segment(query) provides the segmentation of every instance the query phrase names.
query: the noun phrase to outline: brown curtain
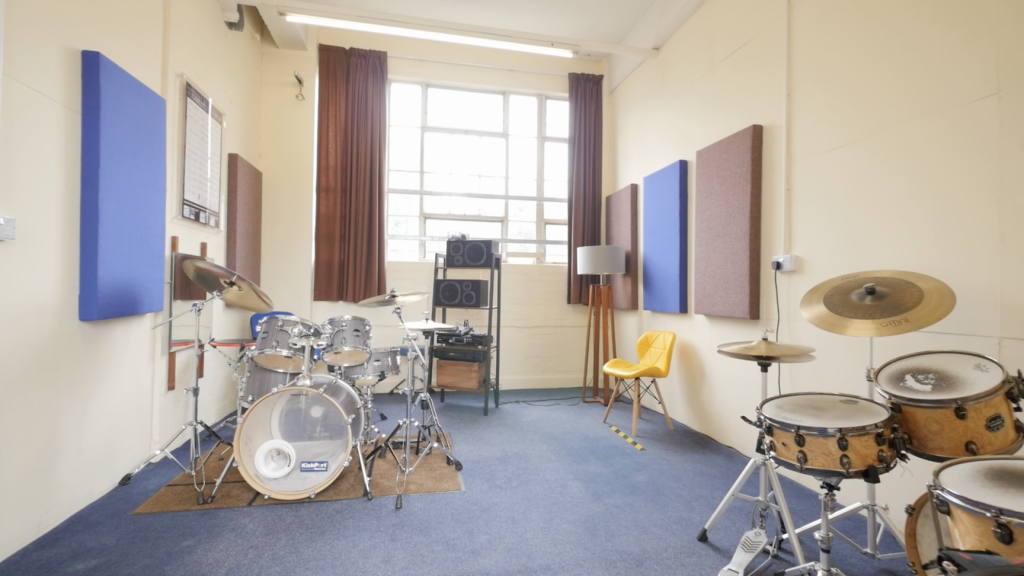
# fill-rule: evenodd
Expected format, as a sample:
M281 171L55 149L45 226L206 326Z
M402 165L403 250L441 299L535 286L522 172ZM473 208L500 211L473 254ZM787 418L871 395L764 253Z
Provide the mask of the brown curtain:
M387 53L379 51L319 45L319 107L315 226L314 300L356 302L385 292L385 169Z
M576 274L576 247L601 245L602 165L602 110L603 104L602 87L603 75L569 73L569 105L570 111L569 144L570 167L569 176L568 225L568 304L588 303L589 285L598 283L598 279L591 276L580 276Z

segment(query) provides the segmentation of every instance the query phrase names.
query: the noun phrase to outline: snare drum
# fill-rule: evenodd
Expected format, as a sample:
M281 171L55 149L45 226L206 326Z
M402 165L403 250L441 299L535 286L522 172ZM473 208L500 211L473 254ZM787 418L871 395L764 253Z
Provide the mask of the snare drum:
M938 512L948 516L950 541L944 542L959 550L988 550L1017 562L1024 562L1024 457L1004 456L985 456L952 460L935 468L931 489L933 505Z
M871 478L873 472L884 473L894 466L898 454L891 439L893 418L889 409L883 405L865 398L844 394L814 393L793 393L772 397L762 402L758 408L758 419L766 437L766 447L775 462L790 469L820 478Z
M258 332L252 359L257 364L272 371L291 373L301 372L305 359L305 349L301 347L291 347L290 340L297 337L319 337L321 333L320 327L312 322L293 316L269 316L261 319L256 326ZM311 351L310 362L316 363Z
M887 399L902 432L908 436L907 451L928 460L942 462L950 459L978 455L1017 453L1024 442L1024 426L1014 418L1012 402L1019 402L1015 383L996 360L975 353L958 351L938 351L910 354L887 362L878 369L875 376L875 389Z
M333 317L323 323L323 330L329 339L327 346L323 350L322 357L327 364L338 366L354 366L365 363L370 357L372 351L370 347L371 335L371 323L365 318L353 316Z
M361 432L363 423L362 404L357 393L348 384L327 375L313 375L310 386L286 386L256 401L239 421L234 447L239 471L247 483L258 492L281 500L294 500L314 496L331 484L348 464L352 447Z
M349 382L376 380L383 376L396 375L400 373L400 353L401 349L397 347L375 349L366 363L358 365L342 367L340 377Z

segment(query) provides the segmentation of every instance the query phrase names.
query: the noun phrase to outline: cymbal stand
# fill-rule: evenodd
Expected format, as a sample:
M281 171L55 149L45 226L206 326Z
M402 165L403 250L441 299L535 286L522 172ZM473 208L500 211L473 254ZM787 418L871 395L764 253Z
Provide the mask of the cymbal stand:
M825 491L820 495L821 505L821 518L819 522L821 529L813 534L818 542L820 550L819 562L804 563L786 570L780 573L785 576L804 575L824 576L833 575L844 576L838 568L831 567L831 551L834 529L830 529L830 510L835 501L835 496L834 492L839 490L838 484L842 480L837 480L833 483L822 480L821 488Z
M889 516L887 506L878 506L876 498L876 483L865 481L866 501L849 505L829 515L830 521L836 521L865 511L867 519L866 547L862 547L833 527L829 528L834 534L862 553L878 560L906 557L904 533ZM868 358L868 366L866 370L867 388L866 398L873 400L874 396L873 337L869 337ZM904 552L879 553L879 546L887 526ZM821 519L796 529L797 537L821 525Z
M413 335L404 321L397 299L393 310L406 334L403 340L410 347L407 365L407 384L402 393L406 395L406 414L404 419L400 420L394 430L386 437L380 450L382 454L386 449L394 457L398 467L396 478L397 497L395 509L401 509L408 476L435 447L446 455L448 464L454 464L457 470L462 470L462 465L455 457L450 441L440 424L433 402L425 385L424 379L415 377L415 366L425 371L427 363L417 343L417 336ZM411 462L412 438L415 428L417 445L422 437L427 440L427 446L415 462ZM424 424L413 419L413 409L414 398L426 414L429 410L428 418ZM392 443L397 434L402 439L402 456L397 453ZM430 441L429 428L436 428L438 441ZM416 379L424 383L422 388L416 389Z
M209 456L203 459L200 441L200 427L218 440L213 450L221 444L229 444L214 430L198 417L199 376L200 361L205 349L199 335L201 314L206 304L220 297L223 292L216 292L212 297L202 302L195 302L190 309L154 326L154 329L188 313L195 314L195 330L194 337L195 361L194 386L185 388L184 392L192 396L192 419L186 422L176 434L156 452L149 456L119 481L119 485L123 486L128 484L133 476L158 457L164 454L178 465L184 473L193 478L193 484L197 491L197 503L201 505L205 503L204 492L206 486L205 463ZM192 430L189 442L190 459L187 467L176 459L169 448L185 430ZM201 470L203 473L201 486L198 479Z
M774 466L763 446L764 434L760 431L756 449L758 456L752 457L725 497L718 506L697 537L698 542L707 542L708 532L715 526L734 499L742 499L755 503L752 519L752 529L744 534L730 564L719 572L719 576L742 575L747 567L762 550L769 550L769 559L777 555L784 537L781 533L794 525ZM756 468L759 472L759 490L757 498L740 492ZM767 380L770 362L757 362L761 372L761 401L767 400ZM793 554L800 565L805 563L799 539L792 539ZM767 518L769 511L773 516L777 533L770 543L767 536ZM758 524L754 526L753 515L759 516ZM757 425L744 418L750 424ZM775 504L770 500L774 496Z

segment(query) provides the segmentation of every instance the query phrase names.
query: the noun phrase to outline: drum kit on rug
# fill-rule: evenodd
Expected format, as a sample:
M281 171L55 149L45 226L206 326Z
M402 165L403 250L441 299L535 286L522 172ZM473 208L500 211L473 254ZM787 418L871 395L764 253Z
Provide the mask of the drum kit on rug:
M397 508L401 508L407 478L433 449L444 453L447 464L461 470L449 437L443 429L423 377L427 364L417 333L422 333L428 345L434 332L451 331L457 327L427 320L405 323L401 306L427 298L427 292L389 293L359 301L361 307L390 307L405 333L400 347L371 348L371 321L357 316L337 316L318 324L292 315L269 315L274 305L258 286L232 271L198 258L182 263L185 275L213 296L158 326L189 313L196 315L194 347L196 355L195 385L184 390L192 397L192 418L165 444L119 481L122 486L158 456L166 455L193 479L199 505L212 503L228 471L234 467L252 488L266 499L293 500L315 497L329 486L357 459L366 498L372 500L371 479L376 458L393 457L397 465ZM221 347L238 346L237 358L226 357L239 386L234 419L235 435L230 443L198 417L199 375L200 358L207 343L218 352ZM263 315L255 326L255 342L201 342L198 323L205 304L218 298L230 305ZM389 376L401 375L402 358L407 359L405 384L406 414L386 436L374 425L373 387ZM224 444L232 453L209 496L205 496L205 463ZM186 431L190 432L190 461L186 467L168 449ZM203 456L199 440L203 430L218 443ZM326 364L327 373L312 373L319 362ZM414 417L414 407L422 411L418 419Z
M926 275L901 271L870 271L841 276L815 286L801 299L801 312L812 325L836 334L868 338L867 395L803 392L768 396L767 373L772 364L812 362L814 348L767 340L721 344L717 352L727 357L758 363L761 373L761 400L754 420L742 419L758 429L757 451L696 538L703 543L734 498L754 502L751 527L743 536L731 561L718 576L741 576L763 550L770 556L755 572L777 554L782 543L789 540L797 565L776 574L842 575L830 560L834 537L838 537L862 553L879 560L904 556L904 552L882 553L878 550L887 527L906 552L910 574L1024 575L1024 456L1013 456L1024 443L1024 425L1013 416L1021 411L1024 377L1010 375L997 360L970 351L923 351L892 359L876 369L873 360L873 338L917 331L942 320L955 307L955 293L944 283ZM904 535L876 499L875 489L887 473L911 456L938 463L926 492L908 509ZM820 519L796 529L775 470L779 466L821 481ZM836 493L842 480L863 480L867 499L834 511ZM866 547L836 530L834 522L863 511L867 518ZM806 561L798 537L812 530L820 551L818 561ZM740 491L756 469L761 473L757 497ZM768 520L774 521L775 537L768 538ZM874 400L876 392L885 402Z

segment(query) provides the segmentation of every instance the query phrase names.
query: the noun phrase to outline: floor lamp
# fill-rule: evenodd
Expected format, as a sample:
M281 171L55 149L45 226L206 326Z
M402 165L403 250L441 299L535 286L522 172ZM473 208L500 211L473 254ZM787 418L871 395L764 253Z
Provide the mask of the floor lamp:
M578 275L599 275L601 283L589 285L587 339L581 399L585 402L597 402L607 405L610 400L609 376L603 374L603 365L609 361L609 329L611 334L610 339L611 357L616 357L612 286L607 283L608 274L625 274L625 248L614 245L577 247L576 259ZM592 397L588 399L586 395L588 372L592 375ZM598 396L598 379L603 376L603 395ZM603 362L601 351L603 340Z

